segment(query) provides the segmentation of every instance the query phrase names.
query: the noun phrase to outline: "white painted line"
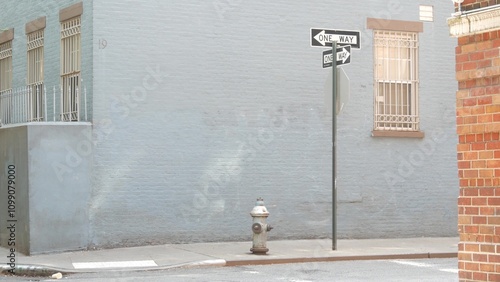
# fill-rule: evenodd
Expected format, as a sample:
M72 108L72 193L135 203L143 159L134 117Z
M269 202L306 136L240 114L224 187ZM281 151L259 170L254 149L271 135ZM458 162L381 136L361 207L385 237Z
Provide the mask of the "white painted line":
M76 269L86 269L107 268L111 268L134 267L154 267L159 266L152 260L144 260L140 261L129 261L95 262L89 262L73 263L73 267Z
M224 266L226 265L226 261L223 259L214 259L212 260L207 260L190 263L187 264L190 266Z
M439 269L440 271L454 273L458 273L458 269Z
M391 260L391 262L400 264L424 268L433 268L436 266L430 264L418 262L401 260ZM439 271L445 272L456 273L458 274L458 269L454 269L444 268L443 269L439 269Z
M426 263L424 263L411 261L397 260L392 260L392 262L404 265L408 265L418 267L422 267L429 268L434 266Z

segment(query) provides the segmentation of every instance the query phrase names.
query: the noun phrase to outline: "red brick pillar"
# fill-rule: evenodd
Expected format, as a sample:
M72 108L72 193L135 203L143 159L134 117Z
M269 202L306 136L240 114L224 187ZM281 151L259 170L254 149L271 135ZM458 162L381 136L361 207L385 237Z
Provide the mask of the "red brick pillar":
M460 184L460 192L458 200L458 228L460 236L459 251L459 275L460 281L500 281L500 133L500 29L487 32L459 37L456 52L456 76L459 83L459 89L457 93L457 126L458 140L457 153Z

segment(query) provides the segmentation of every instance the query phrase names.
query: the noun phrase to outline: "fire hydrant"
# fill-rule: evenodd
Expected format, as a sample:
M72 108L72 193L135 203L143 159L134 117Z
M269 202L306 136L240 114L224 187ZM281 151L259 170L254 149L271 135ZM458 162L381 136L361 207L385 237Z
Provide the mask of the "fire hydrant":
M250 251L255 254L265 254L270 250L266 247L267 239L267 234L273 227L266 223L266 219L269 215L269 213L264 205L264 202L262 198L258 198L255 206L250 213L253 218L252 230L253 232L253 245Z

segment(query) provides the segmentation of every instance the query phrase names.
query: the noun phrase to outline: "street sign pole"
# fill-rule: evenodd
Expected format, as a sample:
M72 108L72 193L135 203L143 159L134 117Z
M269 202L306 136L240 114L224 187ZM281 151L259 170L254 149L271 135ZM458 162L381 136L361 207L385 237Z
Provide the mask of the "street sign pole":
M337 250L337 213L336 215L337 207L337 198L336 175L336 134L337 128L336 124L337 94L337 60L333 58L332 72L332 111L332 250ZM337 42L333 40L332 45L332 57L337 58Z

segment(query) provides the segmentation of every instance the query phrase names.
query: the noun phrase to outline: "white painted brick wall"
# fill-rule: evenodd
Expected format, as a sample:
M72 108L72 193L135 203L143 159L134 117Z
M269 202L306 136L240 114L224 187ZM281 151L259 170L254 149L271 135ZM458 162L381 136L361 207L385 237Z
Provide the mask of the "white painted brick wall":
M362 5L351 1L300 3L281 0L272 2L224 0L208 1L132 1L105 0L93 2L93 38L82 44L92 44L94 149L93 189L90 213L90 244L102 247L172 242L251 240L250 211L257 197L263 197L270 212L269 222L274 226L269 239L326 237L331 235L331 118L325 116L324 85L328 71L321 68L321 48L310 47L310 27L361 30L361 49L353 51L351 64L344 67L351 81L351 98L338 120L338 238L408 237L419 236L456 236L456 200L458 189L455 154L454 95L455 89L453 39L449 38L445 19L452 10L451 3L435 3L435 22L425 24L421 37L420 92L421 126L426 135L425 139L371 138L373 107L373 84L371 30L365 29L366 17L418 20L418 3L398 1L371 1ZM433 151L423 155L423 162L414 162L422 144L430 144L434 131L442 134ZM396 175L399 181L391 185L385 178ZM401 170L408 161L411 172ZM213 185L218 178L220 186Z
M366 17L418 20L418 4L382 1L365 3L362 10L355 2L300 4L284 1L270 3L234 1L184 1L165 3L138 1L125 3L108 0L95 3L94 41L107 40L106 49L94 49L95 96L94 113L96 120L110 119L113 131L97 147L95 157L94 205L92 210L93 244L112 245L194 241L249 240L249 213L256 197L263 196L271 213L269 220L275 227L270 239L323 237L331 235L331 121L324 114L323 89L327 71L321 68L321 49L309 47L310 27L362 30L362 49L353 51L352 63L345 68L351 80L351 100L339 120L338 140L339 238L356 238L430 236L456 236L456 183L455 152L454 113L453 40L448 38L445 20L451 5L435 4L436 23L425 23L425 31L421 36L421 102L422 128L426 133L426 139L371 138L373 104L371 30L365 30ZM433 130L442 130L444 137L414 170L392 186L387 183L383 172L399 173L397 167L419 154L419 144L430 142ZM275 115L286 121L286 129L274 132L273 140L266 145L253 140L261 130L266 130ZM144 79L153 83L148 68L161 70L162 78L141 97L133 98L134 89L144 87ZM207 188L207 178L228 178L217 189ZM254 146L254 152L243 151ZM131 101L117 103L121 99Z
M27 60L26 56L27 50L26 43L25 24L42 16L46 16L46 27L44 31L44 83L50 93L48 101L49 115L49 120L53 119L52 109L53 101L52 90L54 86L59 87L60 81L60 32L59 11L64 8L79 2L83 2L82 31L82 67L81 69L83 82L83 86L88 89L89 99L91 105L92 75L92 4L91 0L80 1L76 0L65 0L57 1L53 0L43 1L33 1L21 0L3 5L0 10L0 29L14 28L13 55L13 87L26 86ZM56 98L56 106L59 107L60 101L58 95Z

